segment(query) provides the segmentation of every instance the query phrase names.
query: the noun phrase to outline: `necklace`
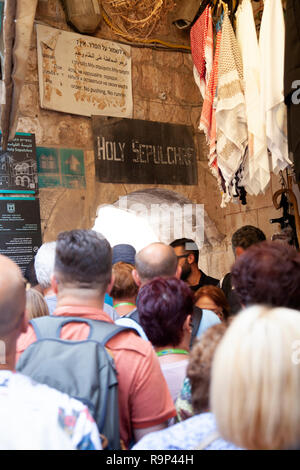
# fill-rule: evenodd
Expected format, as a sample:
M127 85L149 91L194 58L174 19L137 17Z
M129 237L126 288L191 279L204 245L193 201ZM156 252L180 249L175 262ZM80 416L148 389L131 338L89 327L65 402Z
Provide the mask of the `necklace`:
M118 306L128 305L135 306L135 304L131 302L120 302L120 303L113 305L113 308L120 307Z
M169 354L180 354L189 355L189 352L185 350L179 349L166 349L155 353L159 357Z

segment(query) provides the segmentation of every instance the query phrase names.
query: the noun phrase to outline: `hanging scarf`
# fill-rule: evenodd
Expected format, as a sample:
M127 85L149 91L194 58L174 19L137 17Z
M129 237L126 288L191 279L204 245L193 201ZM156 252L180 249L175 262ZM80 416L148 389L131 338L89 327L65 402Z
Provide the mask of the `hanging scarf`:
M228 11L225 11L221 38L218 77L218 97L216 113L217 159L219 169L220 169L226 184L226 192L223 198L222 205L223 206L232 199L232 183L235 175L242 163L246 151L248 135L243 80L242 63L238 46L233 29L228 16Z
M213 29L211 9L208 5L205 10L193 26L190 33L191 45L191 52L194 64L194 69L193 67L195 81L199 88L203 99L205 96L205 92L209 79L212 68L213 60Z
M217 94L218 70L220 46L221 42L221 20L216 27L216 40L215 53L212 71L210 77L210 79L206 91L205 98L203 104L200 122L199 129L204 131L209 147L209 167L213 175L216 177L220 190L223 191L221 174L217 164L216 143L216 121L215 114L216 116Z
M261 58L261 90L262 104L261 109L262 115L262 119L266 124L267 145L272 154L271 169L276 173L286 168L287 165L291 163L288 157L287 128L287 111L284 102L283 88L284 86L284 58L285 36L285 30L283 10L281 0L265 0L260 32L259 43Z
M257 195L261 192L264 192L270 180L269 155L268 157L265 123L260 112L261 106L260 83L260 55L253 13L252 5L250 0L244 0L239 7L236 16L236 34L242 57L245 88L245 95L248 131L248 154L245 164L243 184L249 194Z

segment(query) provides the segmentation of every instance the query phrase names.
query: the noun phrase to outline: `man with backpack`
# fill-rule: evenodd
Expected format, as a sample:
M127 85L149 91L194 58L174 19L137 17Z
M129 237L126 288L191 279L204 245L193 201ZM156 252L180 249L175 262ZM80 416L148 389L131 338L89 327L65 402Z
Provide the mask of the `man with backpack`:
M112 250L106 239L93 230L75 230L61 233L57 238L55 266L52 284L57 297L57 307L52 317L37 319L34 327L30 324L27 333L21 336L18 342L18 352L21 356L17 365L18 369L43 382L48 381L58 388L66 388L69 394L87 403L93 413L100 432L108 438L110 448L118 448L118 429L123 448L128 448L147 433L165 427L168 420L177 414L157 359L150 343L143 340L134 332L114 324L110 317L102 310L105 292L109 292L113 284L112 273ZM104 345L107 351L106 360L102 366ZM116 413L119 409L119 427L116 421ZM114 392L118 383L117 402Z
M27 320L25 312L25 283L20 270L16 264L8 258L0 255L0 450L96 450L101 449L98 429L86 406L78 401L50 387L33 382L30 378L15 372L16 342L19 335L27 329Z

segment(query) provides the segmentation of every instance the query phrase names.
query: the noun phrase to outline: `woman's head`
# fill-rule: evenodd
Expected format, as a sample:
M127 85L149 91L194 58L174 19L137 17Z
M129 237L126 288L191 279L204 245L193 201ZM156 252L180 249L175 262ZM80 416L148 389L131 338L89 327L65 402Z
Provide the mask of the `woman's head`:
M195 344L191 352L189 364L187 370L187 376L190 381L192 393L192 404L194 413L200 413L209 409L209 390L211 378L211 371L213 359L215 351L227 328L226 323L219 323L206 330Z
M277 308L271 309L264 306L254 306L245 310L234 319L216 351L213 363L211 389L211 407L216 419L218 428L222 436L228 441L232 442L240 447L251 449L284 449L300 444L300 368L299 351L300 329L300 315L297 311L284 308Z
M29 288L31 289L26 290L26 310L29 321L30 319L37 318L43 316L49 315L49 312L47 304L44 299L43 295L34 288Z
M135 267L131 264L123 262L118 262L112 266L112 272L114 276L114 284L110 294L114 299L118 299L122 300L123 299L132 298L136 297L138 291L138 287L135 282L132 276L132 272Z
M214 312L222 320L226 320L230 313L230 308L227 300L223 290L215 286L211 285L200 287L195 294L195 305L200 308L210 310Z
M155 347L162 347L169 345L177 346L181 342L184 332L184 326L188 326L187 318L192 315L193 307L193 293L184 282L175 278L166 279L156 278L146 284L140 289L137 301L137 306L139 313L141 324L148 338Z
M250 247L237 259L231 270L232 280L233 285L240 301L243 305L248 306L256 304L268 305L274 307L286 307L300 310L300 253L294 248L288 245L275 241L269 242L265 241Z

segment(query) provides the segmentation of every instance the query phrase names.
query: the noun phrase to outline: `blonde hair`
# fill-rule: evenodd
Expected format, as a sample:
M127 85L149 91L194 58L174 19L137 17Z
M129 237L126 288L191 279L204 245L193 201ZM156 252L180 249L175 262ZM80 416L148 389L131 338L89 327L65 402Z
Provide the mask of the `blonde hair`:
M244 448L273 450L292 448L300 443L300 312L285 308L269 308L262 306L254 306L245 310L234 319L217 349L213 363L211 388L210 392L211 408L216 418L218 429L224 439ZM299 351L293 351L298 346Z
M49 315L49 312L47 304L44 299L43 295L35 289L33 288L29 288L31 289L26 290L26 311L28 319L38 318L39 317Z

